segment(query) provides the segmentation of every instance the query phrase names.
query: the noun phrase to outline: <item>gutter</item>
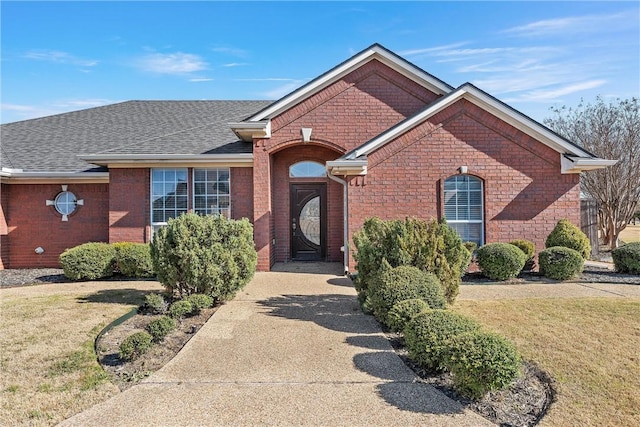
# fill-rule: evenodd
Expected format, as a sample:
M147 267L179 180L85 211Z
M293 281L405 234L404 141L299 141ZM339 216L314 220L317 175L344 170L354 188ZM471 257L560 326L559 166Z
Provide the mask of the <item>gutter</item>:
M343 261L344 273L346 277L349 273L349 235L348 212L348 190L347 181L336 176L332 175L330 167L328 163L325 166L328 178L338 183L342 184L343 188L343 245L342 249L343 253Z

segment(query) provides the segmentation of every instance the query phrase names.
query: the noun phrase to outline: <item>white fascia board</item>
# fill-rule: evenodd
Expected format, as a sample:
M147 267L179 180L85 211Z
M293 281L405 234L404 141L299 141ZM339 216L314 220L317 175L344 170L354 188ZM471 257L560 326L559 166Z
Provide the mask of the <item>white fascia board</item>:
M155 163L249 163L253 163L253 153L240 153L238 154L216 154L212 155L198 154L96 154L78 155L79 158L93 164L102 165L109 165L123 163L129 164L138 163L142 164Z
M3 182L12 183L23 183L27 184L46 183L72 182L77 183L109 183L109 172L8 172L4 169L0 174Z
M274 117L312 95L318 92L368 62L375 59L388 66L408 78L439 95L449 94L452 88L410 63L392 54L377 44L370 48L360 53L333 69L269 106L246 120L252 122Z
M367 175L367 170L368 162L365 158L365 160L341 160L327 161L326 166L332 175L341 176L358 176Z
M233 122L228 124L232 131L244 142L252 142L254 138L271 138L271 120L260 120L262 121L244 122Z
M591 157L587 158L577 157L573 156L561 155L561 173L564 174L578 173L605 168L616 164L619 160L611 160Z

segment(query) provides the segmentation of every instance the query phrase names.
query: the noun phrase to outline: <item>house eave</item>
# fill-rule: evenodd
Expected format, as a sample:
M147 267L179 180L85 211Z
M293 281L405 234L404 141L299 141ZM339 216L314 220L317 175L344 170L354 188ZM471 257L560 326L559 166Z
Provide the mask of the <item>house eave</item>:
M580 173L594 170L603 169L607 167L615 165L619 160L613 160L597 158L588 158L565 155L561 155L561 174L569 174Z
M341 160L327 161L326 164L327 169L331 175L338 176L363 176L367 174L368 161L366 160Z
M3 168L0 172L0 182L10 184L47 184L70 183L109 183L109 172L55 172L49 171L25 172L21 169L11 169Z
M238 153L236 154L216 154L212 155L200 154L110 154L96 154L78 155L79 158L93 164L115 168L134 167L151 167L156 165L163 166L181 166L211 164L217 164L229 166L246 167L253 166L253 153Z
M232 122L228 124L232 131L244 142L252 142L254 138L271 138L271 120L260 120L262 121L246 122Z

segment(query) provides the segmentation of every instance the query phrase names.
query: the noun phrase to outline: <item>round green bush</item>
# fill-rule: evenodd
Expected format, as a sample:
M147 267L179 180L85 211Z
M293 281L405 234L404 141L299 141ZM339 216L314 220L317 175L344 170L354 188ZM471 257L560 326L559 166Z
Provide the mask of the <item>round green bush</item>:
M200 215L193 213L187 213L168 221L168 225L158 230L151 244L151 254L155 271L159 280L169 293L183 297L195 293L210 295L216 301L228 300L247 284L254 275L257 263L257 255L253 239L253 227L247 219L237 220L228 219L218 215Z
M517 378L521 370L521 357L513 344L505 338L495 333L482 331L474 331L455 336L450 341L445 357L445 367L452 373L454 386L459 393L473 399L478 399L484 396L488 391L504 389Z
M140 331L142 332L137 332L127 337L121 344L119 348L120 352L120 357L125 360L133 360L150 349L152 345L152 337L148 332Z
M547 238L545 244L545 248L555 247L559 246L573 249L579 252L584 259L589 259L591 252L591 246L588 237L576 226L566 219L561 219L554 228Z
M381 322L388 325L387 313L398 302L408 299L418 298L423 300L432 308L444 308L446 304L442 288L438 279L434 274L425 272L415 267L409 266L401 266L382 271L377 279L372 283L368 289L370 299L370 303L376 318Z
M169 304L163 296L155 293L145 295L145 303L142 310L147 310L154 314L165 314L169 308Z
M425 369L433 371L444 369L445 356L450 344L451 338L462 333L475 331L480 329L480 325L473 320L460 314L445 310L438 309L417 314L406 326L404 332L406 345L411 359Z
M403 331L407 323L413 319L417 315L423 312L428 311L431 309L428 304L424 300L415 298L413 299L409 299L398 302L389 310L387 317L388 326L394 331Z
M636 274L640 274L640 242L634 242L623 245L617 248L612 251L612 255L615 267L617 272L621 273Z
M176 326L176 322L173 318L166 316L162 316L158 318L151 321L147 326L147 330L152 336L154 341L158 342L165 338L170 332L174 330Z
M535 265L535 244L531 241L523 239L520 239L512 241L508 243L517 247L524 252L527 258L523 270L530 271L534 269Z
M490 243L479 248L476 256L479 267L482 273L487 277L494 280L505 280L517 276L523 268L527 259L525 253L517 247L513 245L505 243Z
M114 270L115 250L113 246L106 243L93 242L80 245L66 250L60 255L59 260L61 266L66 277L72 280L93 280L103 278L112 277Z
M192 304L193 310L194 313L198 313L202 310L213 306L214 302L213 298L211 296L202 294L192 294L185 299Z
M566 280L575 277L582 271L584 263L584 258L575 250L565 247L552 247L544 250L539 253L539 259L540 273L546 277L557 280Z
M118 271L125 276L135 278L147 278L155 276L151 257L150 244L127 242L119 242L113 244L116 250L116 254L115 258Z
M169 309L169 314L171 317L176 319L184 317L191 314L194 310L192 303L188 299L179 300L172 303Z

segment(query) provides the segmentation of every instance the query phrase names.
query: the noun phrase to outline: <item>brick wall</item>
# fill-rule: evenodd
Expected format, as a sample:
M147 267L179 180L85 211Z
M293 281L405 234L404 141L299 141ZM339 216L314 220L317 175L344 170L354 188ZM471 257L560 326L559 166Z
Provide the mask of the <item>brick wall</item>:
M242 168L230 168L231 217L235 219L247 218L253 222L253 169L244 167Z
M10 268L9 259L8 222L8 202L10 195L11 186L9 185L0 183L0 269Z
M108 211L109 189L107 184L68 184L68 190L74 193L78 199L84 199L84 206L79 206L75 212L70 215L67 222L61 221L61 215L56 212L54 207L45 205L46 200L53 200L61 190L60 184L12 184L3 186L3 210L8 219L8 251L9 267L17 268L58 267L58 256L66 249L83 243L108 240ZM5 186L9 188L10 200L5 200ZM41 247L46 251L40 255L35 253L36 247ZM3 244L3 259L6 249L4 239Z
M109 243L124 241L144 243L150 240L150 217L149 204L150 182L150 172L148 168L136 169L119 169L115 168L109 170L110 182L108 217L109 229Z

